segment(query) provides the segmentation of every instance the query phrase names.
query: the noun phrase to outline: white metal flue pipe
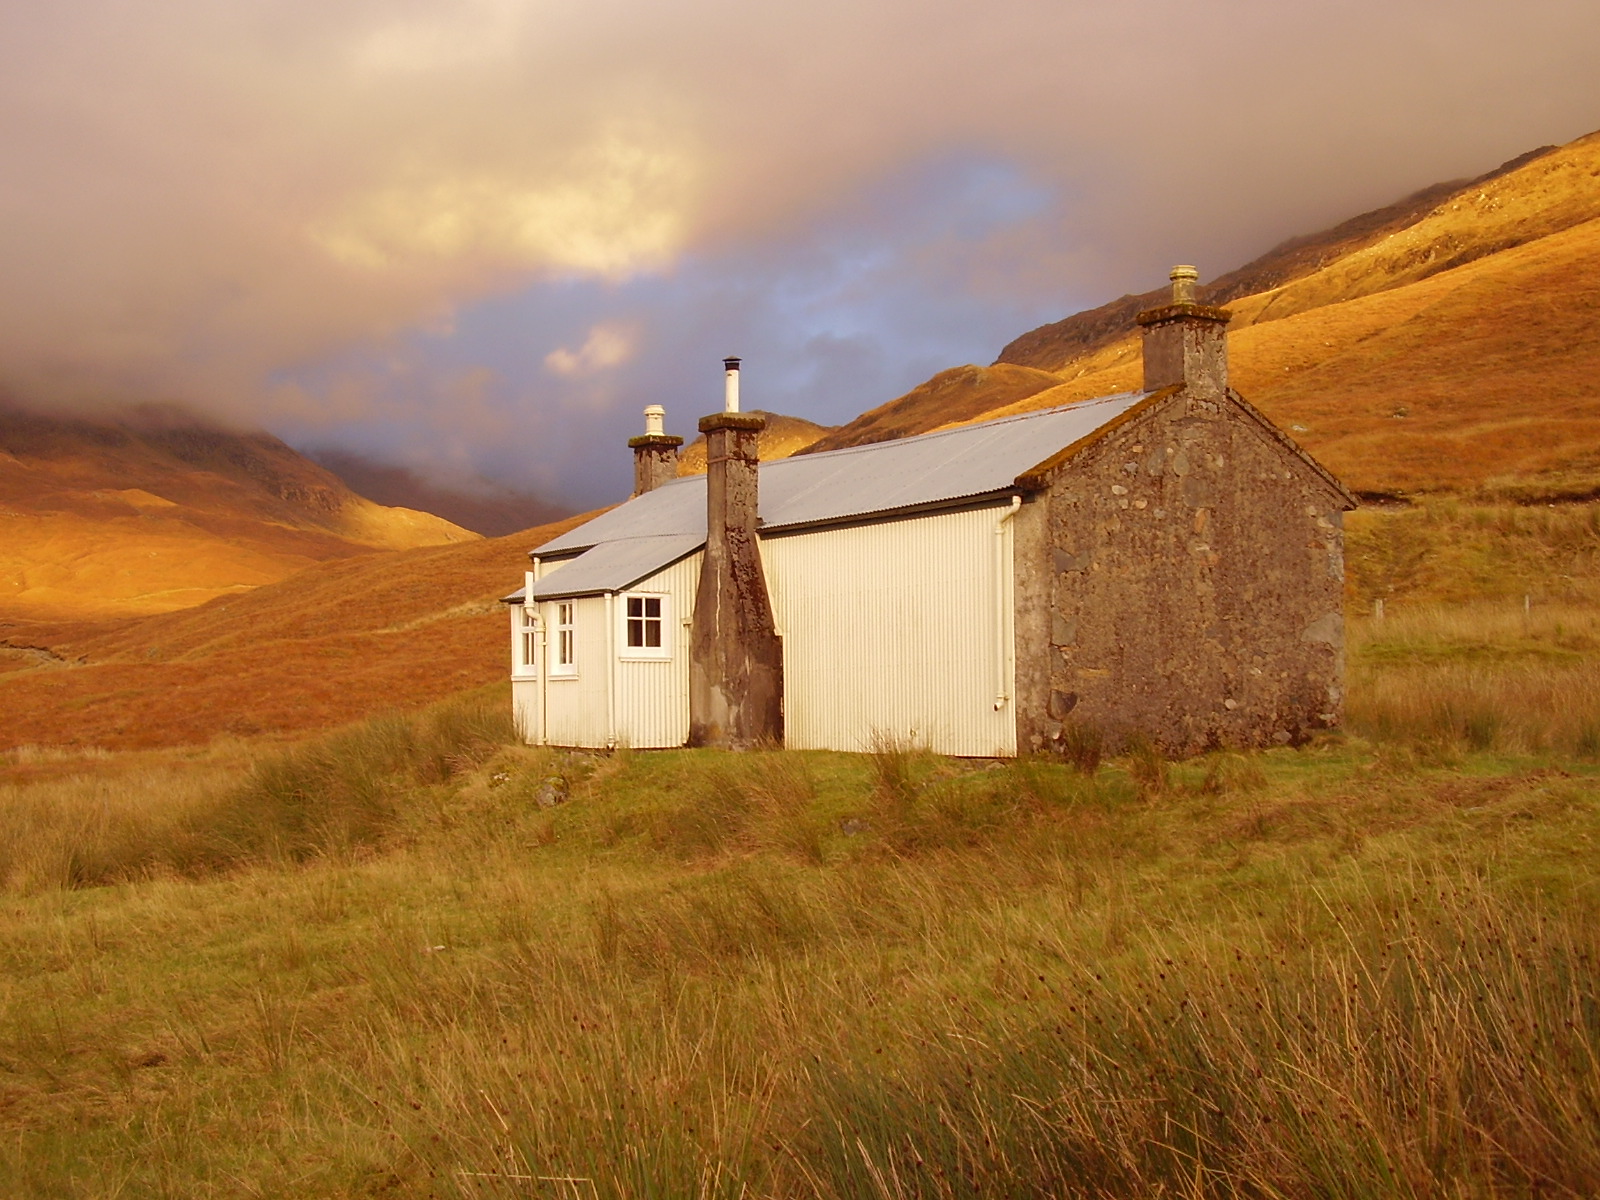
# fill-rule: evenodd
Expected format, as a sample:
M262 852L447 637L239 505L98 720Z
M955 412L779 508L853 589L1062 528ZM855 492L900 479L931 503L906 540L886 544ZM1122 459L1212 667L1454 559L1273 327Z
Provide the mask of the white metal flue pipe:
M738 413L740 409L739 382L740 364L741 360L737 357L728 357L724 359L725 377L725 405L724 412L729 413Z
M542 612L534 598L534 586L537 580L540 561L537 556L531 556L532 570L525 572L524 606L533 612L535 620L535 654L532 666L536 673L538 681L538 711L537 744L542 746L548 743L547 631ZM535 731L524 732L524 737Z
M615 750L618 744L617 723L617 667L618 653L616 624L617 620L616 593L607 592L604 596L604 603L606 627L606 652L608 660L606 678L607 724L607 750Z
M997 712L1004 708L1010 698L1013 671L1011 667L1007 635L1011 603L1011 591L1009 587L1011 562L1006 552L1007 527L1020 508L1022 501L1021 496L1013 496L1009 507L996 521L994 550L996 610L995 619L995 642L997 681L996 695L993 706Z

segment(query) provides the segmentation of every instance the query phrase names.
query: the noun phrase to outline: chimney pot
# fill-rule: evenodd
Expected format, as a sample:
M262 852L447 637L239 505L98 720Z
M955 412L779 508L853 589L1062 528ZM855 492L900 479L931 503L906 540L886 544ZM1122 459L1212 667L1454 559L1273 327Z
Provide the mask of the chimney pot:
M1172 268L1170 275L1172 286L1172 304L1196 304L1195 290L1199 275L1197 268L1191 265L1177 265Z
M665 411L663 406L657 404L646 407L643 411L646 423L645 436L660 436L664 434L664 423Z
M741 358L729 356L724 358L725 378L725 400L724 413L736 413L740 412L739 377Z

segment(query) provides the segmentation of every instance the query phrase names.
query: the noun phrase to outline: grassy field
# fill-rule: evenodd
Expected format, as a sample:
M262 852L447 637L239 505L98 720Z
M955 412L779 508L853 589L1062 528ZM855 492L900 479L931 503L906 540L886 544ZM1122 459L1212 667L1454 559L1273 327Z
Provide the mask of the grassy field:
M881 1197L1080 1196L1280 1197L1593 1196L1600 1177L1600 606L1590 588L1591 511L1451 507L1353 521L1349 730L1308 747L1169 763L1144 752L1082 770L1054 762L954 762L888 743L870 754L562 753L516 746L496 686L411 715L381 717L286 748L235 740L135 753L12 750L0 766L0 1194L20 1196Z

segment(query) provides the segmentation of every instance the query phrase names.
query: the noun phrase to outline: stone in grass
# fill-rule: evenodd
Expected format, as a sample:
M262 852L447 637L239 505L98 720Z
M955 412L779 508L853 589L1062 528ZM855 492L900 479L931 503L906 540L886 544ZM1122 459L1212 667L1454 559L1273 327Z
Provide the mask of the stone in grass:
M533 797L538 808L547 809L564 803L569 799L570 787L568 780L562 775L552 775L543 780Z

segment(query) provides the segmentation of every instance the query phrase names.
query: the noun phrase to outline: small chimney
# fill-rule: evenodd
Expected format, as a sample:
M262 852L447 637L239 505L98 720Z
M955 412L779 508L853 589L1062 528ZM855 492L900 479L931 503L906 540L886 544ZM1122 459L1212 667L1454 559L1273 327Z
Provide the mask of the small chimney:
M707 440L707 535L693 615L690 654L690 744L737 749L782 742L782 654L759 551L759 475L758 438L766 423L764 416L738 412L738 358L725 359L725 411L699 420L698 427Z
M1186 386L1194 395L1211 396L1222 395L1228 388L1226 329L1231 314L1227 309L1196 303L1198 272L1194 266L1180 265L1171 269L1172 303L1140 313L1135 320L1143 329L1144 390L1149 392L1177 384Z
M635 460L634 497L648 492L677 477L678 449L683 443L683 438L664 434L664 407L650 404L644 411L646 426L644 435L630 439L628 444L633 451Z

